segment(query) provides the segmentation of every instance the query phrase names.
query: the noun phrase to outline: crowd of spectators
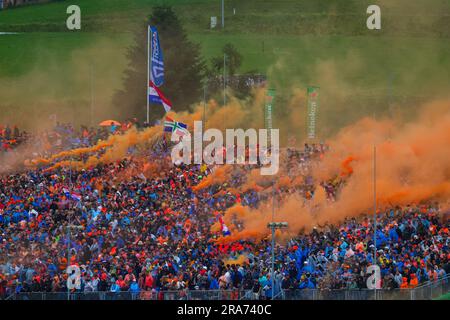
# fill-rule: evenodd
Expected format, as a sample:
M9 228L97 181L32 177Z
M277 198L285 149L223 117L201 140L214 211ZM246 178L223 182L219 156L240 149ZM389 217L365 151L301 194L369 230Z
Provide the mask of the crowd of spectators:
M119 124L112 123L104 126L93 127L83 126L76 127L69 123L64 123L56 122L52 128L36 132L31 133L19 130L17 126L0 126L0 173L16 169L18 163L26 159L20 159L25 155L28 157L43 158L62 151L92 146L105 139L112 134L121 134L125 132L133 126L139 126L139 124L135 119L131 119Z
M56 122L53 128L33 134L33 135L25 131L21 131L16 125L12 127L8 125L0 126L0 152L5 152L12 151L23 143L27 142L31 144L37 144L43 147L46 151L51 153L77 148L85 147L94 145L100 140L104 140L111 134L122 134L134 125L140 126L136 119L131 119L120 124L112 122L104 126L100 126L96 128L82 125L77 128L70 123L64 123Z
M7 152L13 149L25 141L28 135L25 131L20 131L18 127L15 124L12 128L8 125L4 126L0 125L0 154Z
M214 184L198 192L193 188L215 169L204 165L171 165L167 146L159 144L157 149L145 155L143 159L159 166L159 175L151 177L129 173L143 157L133 154L120 161L78 171L63 168L52 171L34 169L0 176L0 297L22 292L67 292L67 267L74 264L81 269L81 285L70 292L131 292L144 298L167 291L205 290L244 291L248 298L261 299L270 298L272 294L270 240L254 241L248 239L226 243L219 243L215 241L222 233L211 228L228 208L238 203L256 208L265 197L252 188L244 193L227 192L227 187L239 185L245 175L236 171L225 184ZM367 289L368 266L374 263L374 220L370 217L362 216L357 218L349 218L337 225L320 226L310 232L293 235L291 240L275 245L275 294L302 289ZM412 288L427 281L435 281L449 272L449 224L443 218L438 204L426 203L401 207L393 207L379 213L377 220L376 241L377 248L376 261L381 269L381 288ZM111 127L99 130L84 128L76 132L71 125L58 125L53 132L46 135L54 149L60 150L91 145L120 129ZM328 149L321 143L298 150L291 148L288 152L289 165L307 175L309 162L320 157ZM288 193L298 192L308 200L314 195L313 182L305 179L306 185L293 187L289 190L277 190L278 202ZM325 188L331 200L335 197L339 185L328 182L318 186ZM15 129L8 133L8 137L14 136Z

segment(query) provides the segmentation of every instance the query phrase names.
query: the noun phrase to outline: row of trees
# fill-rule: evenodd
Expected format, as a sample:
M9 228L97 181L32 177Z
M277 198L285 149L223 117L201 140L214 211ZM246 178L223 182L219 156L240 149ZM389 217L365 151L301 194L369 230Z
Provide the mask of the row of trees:
M227 43L223 49L222 56L213 58L209 67L202 56L199 45L190 41L179 19L171 7L167 6L154 7L152 15L135 31L135 45L129 49L127 57L130 63L124 74L123 89L116 92L113 100L115 105L128 117L137 117L143 119L145 114L146 97L147 65L147 29L148 23L157 27L160 35L162 49L164 54L165 72L165 83L161 89L172 102L176 111L188 110L193 104L201 100L203 96L203 87L208 78L219 75L224 71L223 54L226 54L226 72L228 76L234 75L241 65L242 57L233 45ZM153 108L151 114L150 122L162 117L164 112L162 108Z
M41 3L56 1L61 1L59 0L3 0L3 7L6 8L11 8L25 5Z

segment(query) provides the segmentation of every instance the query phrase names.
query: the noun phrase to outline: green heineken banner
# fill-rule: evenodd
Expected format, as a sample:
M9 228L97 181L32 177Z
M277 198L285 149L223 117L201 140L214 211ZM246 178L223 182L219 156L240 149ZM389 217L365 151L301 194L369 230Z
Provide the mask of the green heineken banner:
M268 89L267 96L266 95L265 114L265 127L268 131L269 130L273 128L272 117L273 106L275 95L275 89Z
M319 104L318 94L319 90L319 87L308 87L307 90L308 99L307 122L307 137L310 139L315 139L316 135L316 121Z

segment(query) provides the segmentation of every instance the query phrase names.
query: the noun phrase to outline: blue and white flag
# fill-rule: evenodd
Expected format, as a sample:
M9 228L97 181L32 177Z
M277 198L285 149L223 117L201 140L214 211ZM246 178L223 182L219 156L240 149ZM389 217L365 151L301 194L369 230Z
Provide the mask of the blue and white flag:
M149 58L150 60L148 64L149 68L149 73L150 81L159 87L164 83L164 65L162 49L160 45L159 36L156 27L149 26L149 40L148 38L150 56Z

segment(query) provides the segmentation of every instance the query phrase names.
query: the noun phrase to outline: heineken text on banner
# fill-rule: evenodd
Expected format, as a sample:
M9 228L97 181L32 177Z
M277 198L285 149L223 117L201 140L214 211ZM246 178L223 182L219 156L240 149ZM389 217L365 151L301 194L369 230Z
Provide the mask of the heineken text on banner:
M318 96L319 91L319 87L308 87L307 90L308 99L307 120L307 137L310 139L315 139L316 137L316 122L319 103Z
M150 60L148 64L149 66L149 75L150 79L149 80L153 82L159 88L164 82L164 65L162 49L161 49L158 32L156 28L157 27L149 26L150 30L149 31L149 41L148 41L150 48Z
M266 95L265 114L265 128L270 131L273 127L272 115L274 103L275 95L275 89L268 89L267 96ZM268 136L270 140L270 133Z

